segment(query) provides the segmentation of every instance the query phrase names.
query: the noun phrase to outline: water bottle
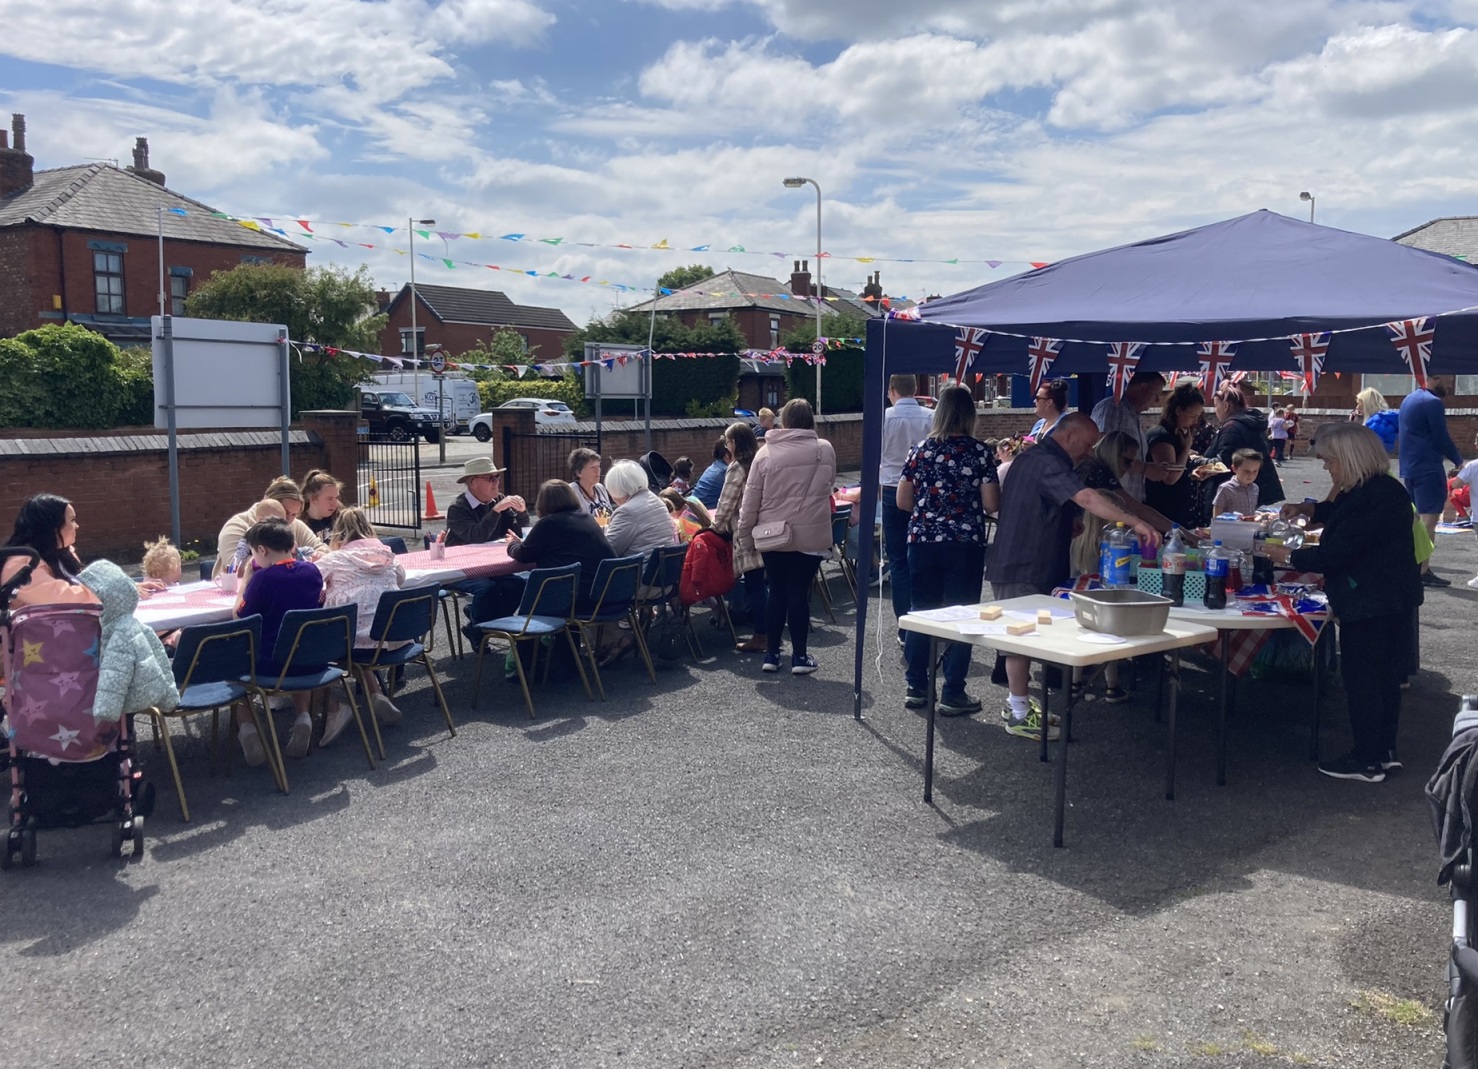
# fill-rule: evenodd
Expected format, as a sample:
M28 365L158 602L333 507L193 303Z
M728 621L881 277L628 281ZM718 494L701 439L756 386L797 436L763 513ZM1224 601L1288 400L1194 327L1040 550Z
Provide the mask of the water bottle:
M1101 545L1101 580L1107 588L1127 588L1133 584L1132 560L1135 554L1130 545L1131 534L1123 523L1119 522L1112 528L1106 528Z
M1227 604L1227 587L1230 570L1230 557L1219 540L1214 542L1205 559L1205 585L1204 606L1209 609L1224 609Z
M1184 605L1184 585L1187 555L1185 545L1178 525L1174 525L1164 547L1162 558L1162 579L1164 595L1170 599L1172 605L1178 607Z
M1110 542L1113 528L1105 523L1100 533L1098 552L1098 572L1101 581L1107 586L1112 564L1112 552Z

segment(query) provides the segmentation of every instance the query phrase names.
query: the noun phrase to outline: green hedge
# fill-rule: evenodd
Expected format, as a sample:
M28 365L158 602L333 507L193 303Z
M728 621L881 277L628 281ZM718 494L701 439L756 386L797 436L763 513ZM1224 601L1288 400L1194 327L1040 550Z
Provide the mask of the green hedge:
M863 411L865 358L863 350L830 350L826 355L826 364L822 369L822 411L826 414ZM787 398L805 397L815 407L816 368L812 365L801 361L793 361L787 371Z
M550 379L528 376L521 380L510 379L479 382L478 387L485 410L491 410L512 399L523 397L530 397L561 401L567 404L582 418L588 414L582 384L574 378Z
M77 325L48 325L0 342L0 425L12 427L101 429L124 425L147 425L153 422L153 386L148 352L128 354L99 334Z

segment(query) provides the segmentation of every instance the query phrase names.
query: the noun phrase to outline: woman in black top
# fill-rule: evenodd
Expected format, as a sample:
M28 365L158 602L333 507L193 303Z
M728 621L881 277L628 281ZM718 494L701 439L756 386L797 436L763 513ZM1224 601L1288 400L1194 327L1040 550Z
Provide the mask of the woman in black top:
M541 568L559 567L578 562L581 570L577 585L576 612L588 612L592 602L592 584L600 562L614 555L603 530L583 508L570 485L559 480L549 480L542 484L535 505L538 520L521 540L512 530L508 535L508 553L511 558Z
M1214 409L1219 422L1219 428L1208 457L1218 460L1229 469L1227 474L1208 477L1205 483L1206 502L1212 500L1216 487L1230 476L1232 454L1242 448L1253 449L1265 458L1269 456L1270 446L1267 436L1267 417L1260 411L1248 408L1242 392L1237 384L1229 382L1219 388L1214 399ZM1259 491L1259 505L1264 506L1284 500L1285 496L1275 464L1263 463L1256 481Z
M1145 485L1147 505L1177 524L1186 527L1196 526L1196 482L1189 476L1193 466L1192 437L1204 413L1204 397L1194 383L1184 383L1176 388L1165 403L1161 420L1147 435L1149 460L1166 465L1167 475L1163 482L1147 481Z
M1319 544L1291 552L1282 546L1267 547L1273 561L1323 575L1331 612L1338 619L1341 673L1351 721L1353 748L1351 755L1319 765L1320 772L1335 778L1380 782L1388 772L1401 767L1395 753L1402 684L1406 671L1414 616L1424 597L1414 546L1414 511L1403 485L1389 474L1389 459L1377 434L1358 424L1338 423L1321 426L1314 449L1332 479L1333 495L1325 502L1286 505L1284 516L1303 516L1324 527Z

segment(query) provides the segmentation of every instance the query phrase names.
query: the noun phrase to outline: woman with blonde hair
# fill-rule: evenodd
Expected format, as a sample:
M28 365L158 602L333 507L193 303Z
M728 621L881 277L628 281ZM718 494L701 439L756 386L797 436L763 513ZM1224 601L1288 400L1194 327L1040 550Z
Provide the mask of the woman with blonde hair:
M1380 783L1388 772L1401 768L1396 752L1402 681L1409 669L1416 613L1424 598L1415 548L1413 506L1404 486L1389 473L1389 459L1376 432L1352 422L1321 426L1313 448L1331 478L1332 494L1326 502L1284 505L1284 517L1300 516L1323 528L1319 544L1291 551L1282 546L1267 547L1270 558L1301 571L1323 573L1331 611L1338 622L1341 670L1354 743L1350 755L1320 764L1319 771L1334 778Z
M354 640L356 649L371 650L376 646L370 634L381 593L400 588L404 581L404 570L389 547L380 542L364 510L356 507L337 508L329 542L329 550L316 562L324 584L323 605L327 608L354 604L357 608L357 628ZM382 724L398 724L403 714L382 691L372 672L365 677L371 709ZM350 709L335 700L327 712L321 745L327 745L337 738L353 718Z
M1382 392L1370 386L1356 394L1356 405L1351 420L1364 426L1376 434L1388 455L1394 452L1399 432L1399 413L1390 408Z
M304 508L304 494L298 484L288 476L278 476L270 482L261 500L245 511L232 516L219 531L217 554L212 573L213 579L224 573L237 557L238 547L242 545L246 530L262 520L277 518L278 510L293 532L296 549L317 552L324 548L323 540L299 518ZM271 501L276 507L262 507Z

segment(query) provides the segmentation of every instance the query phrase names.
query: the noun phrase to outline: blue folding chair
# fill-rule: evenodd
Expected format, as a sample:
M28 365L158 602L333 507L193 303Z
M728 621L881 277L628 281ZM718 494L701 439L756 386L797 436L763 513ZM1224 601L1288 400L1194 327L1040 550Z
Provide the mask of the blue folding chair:
M397 536L383 536L378 539L382 544L392 549L392 553L396 555L405 555L408 551L407 545L403 537Z
M284 616L272 655L272 664L282 666L275 681L257 678L254 689L262 697L264 707L270 708L267 700L273 696L315 691L339 683L356 722L370 768L375 769L375 760L358 705L348 684L348 666L352 664L352 652L357 623L357 605L290 611ZM283 791L288 789L283 757L274 722L269 713L266 718L272 754L278 765Z
M252 701L255 677L256 651L260 640L261 616L255 615L245 618L188 627L181 631L172 665L175 681L180 692L180 700L176 709L166 713L154 708L148 710L157 740L162 740L177 794L183 821L190 822L187 800L166 720L170 717L182 718L207 711L212 712L211 749L211 767L214 772L218 750L220 709L244 701L259 732L265 731L263 716ZM272 774L280 790L287 790L276 765L272 763Z
M491 638L500 638L508 642L531 720L535 715L528 679L518 648L519 642L532 642L534 651L528 673L536 669L539 650L544 637L563 633L567 640L588 699L595 700L567 622L574 605L580 566L577 562L557 568L537 569L529 573L522 601L516 614L476 624L476 628L481 632L478 644L473 706L477 703L484 653ZM547 684L549 659L545 660L545 680Z
M461 608L462 599L471 599L469 594L449 587L443 586L438 588L437 595L446 632L449 651L458 659L463 658L465 650L462 632L458 623L462 617ZM425 549L429 550L434 539L433 535L424 535L423 540ZM435 632L433 627L428 645L428 649L434 649Z
M435 628L437 597L437 588L423 587L388 591L381 594L371 626L370 637L376 644L373 649L354 649L352 666L367 694L370 674L381 669L395 669L411 663L420 664L427 672L451 735L456 736L454 723L424 643L427 634ZM377 718L372 713L369 717L381 759L385 759L386 753Z
M201 581L210 581L215 564L216 558L204 558L199 561L199 573Z
M573 612L567 622L578 629L601 700L606 700L599 669L595 638L592 629L604 624L616 624L623 620L630 624L633 639L643 659L652 682L656 682L655 672L636 614L636 599L643 563L642 555L638 554L626 557L605 559L599 563L591 588L593 600L588 612Z
M651 629L659 616L670 615L674 625L680 629L695 663L700 660L701 654L689 615L680 603L680 584L688 550L687 543L655 548L651 551L645 563L636 608L644 632L643 641L646 648L651 649L647 641Z

